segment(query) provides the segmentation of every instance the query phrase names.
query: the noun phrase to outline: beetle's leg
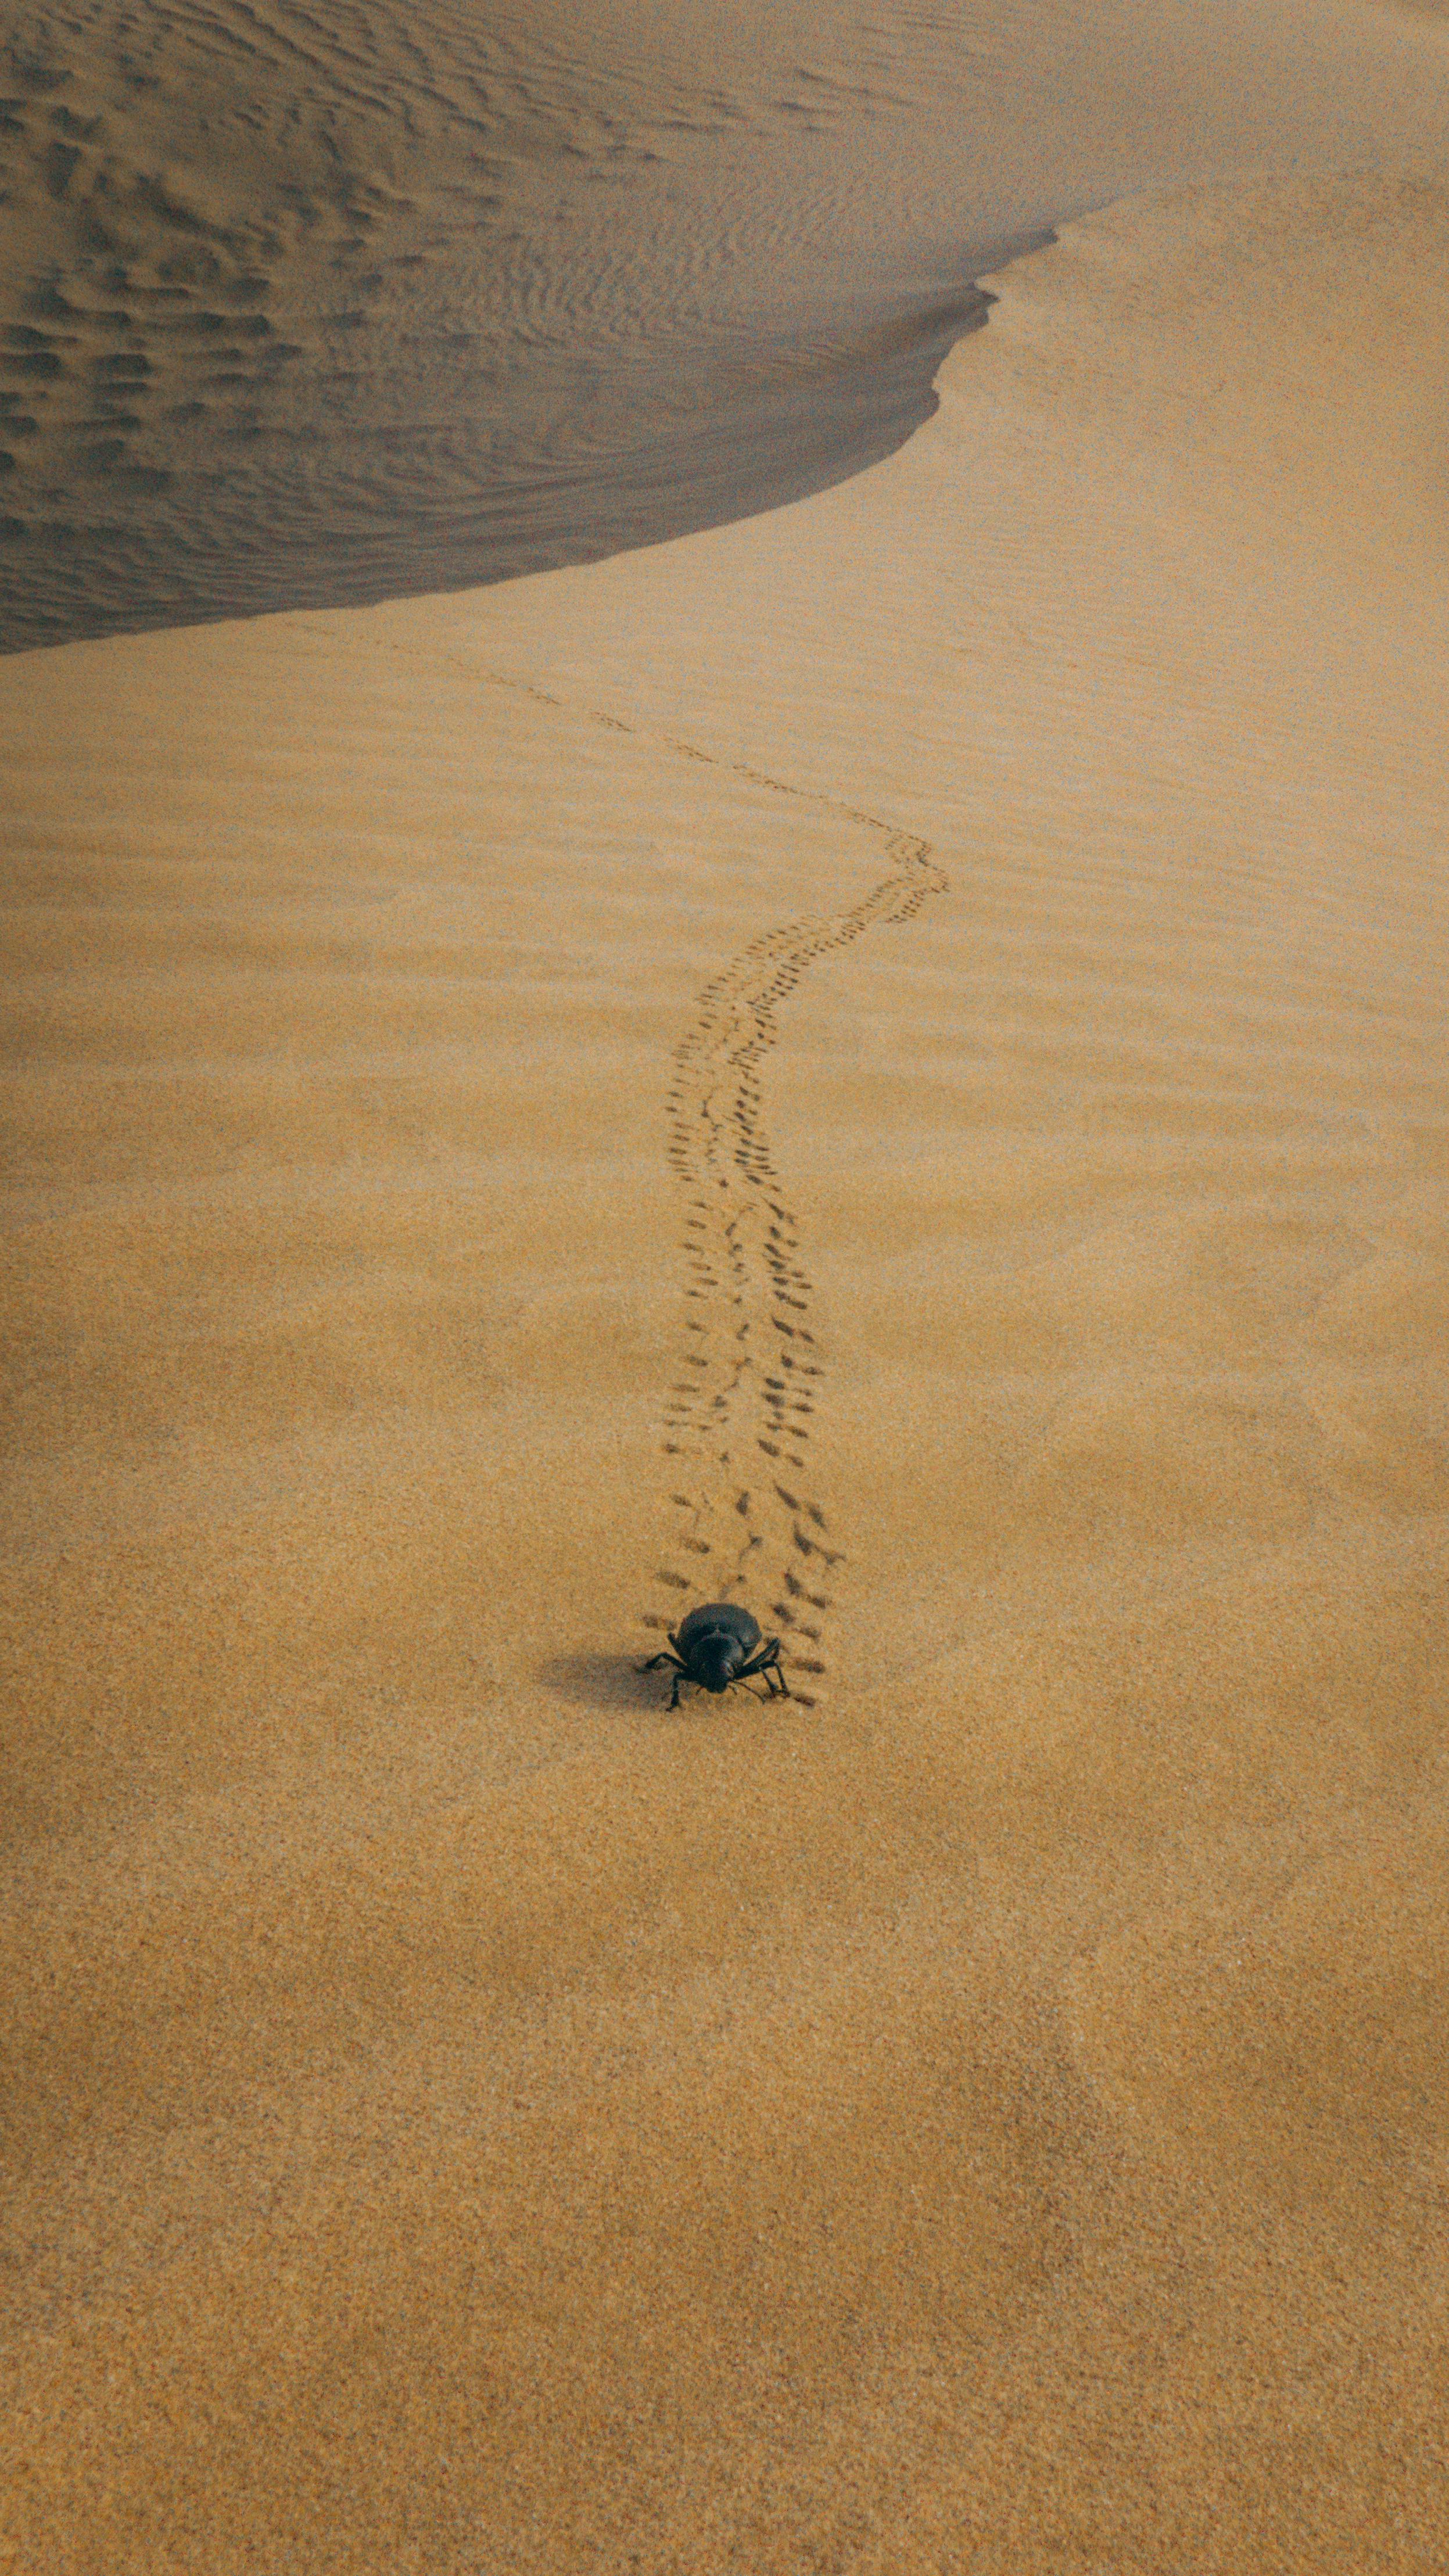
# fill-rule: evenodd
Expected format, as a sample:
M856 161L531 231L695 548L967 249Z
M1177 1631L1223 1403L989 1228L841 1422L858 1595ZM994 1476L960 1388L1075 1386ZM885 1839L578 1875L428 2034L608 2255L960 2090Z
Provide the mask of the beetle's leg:
M684 1667L681 1665L676 1669L670 1705L671 1711L677 1710L679 1705L681 1682L686 1677Z
M781 1647L779 1639L771 1639L766 1641L754 1657L742 1669L751 1673L763 1671L770 1667L779 1665Z
M679 1672L685 1669L676 1656L665 1650L661 1651L636 1668L637 1673L645 1673L656 1669L663 1665L674 1665Z
M767 1690L771 1695L790 1696L780 1666L781 1645L778 1639L769 1640L760 1652L743 1667L737 1678L742 1679L747 1676L762 1675L767 1680Z

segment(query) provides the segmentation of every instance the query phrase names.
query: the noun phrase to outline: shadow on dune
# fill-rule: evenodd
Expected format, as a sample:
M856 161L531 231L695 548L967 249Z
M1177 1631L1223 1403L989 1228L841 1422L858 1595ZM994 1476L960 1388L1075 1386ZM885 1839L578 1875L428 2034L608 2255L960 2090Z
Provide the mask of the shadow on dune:
M985 319L988 298L969 281L1038 241L964 212L953 186L926 206L884 153L880 61L846 108L786 51L768 79L752 35L735 47L733 96L675 44L639 79L581 26L562 50L520 9L238 5L179 13L158 0L129 11L50 13L0 38L7 174L0 219L0 650L295 609L323 609L467 588L597 558L757 513L821 490L893 452L934 409L933 379L950 342Z
M968 284L926 307L861 316L800 346L778 331L719 344L632 346L601 366L596 351L511 352L510 363L470 364L471 351L416 344L409 369L370 363L360 337L344 403L321 353L280 363L274 345L258 341L249 368L244 434L217 436L211 374L181 344L167 344L165 416L148 422L162 363L136 322L118 354L91 355L88 316L77 304L16 326L47 345L14 354L9 364L132 365L135 378L99 384L88 444L72 438L54 455L19 445L0 523L0 651L279 611L368 605L403 596L454 591L589 561L767 511L826 489L893 453L936 408L933 380L953 341L985 322L991 297Z

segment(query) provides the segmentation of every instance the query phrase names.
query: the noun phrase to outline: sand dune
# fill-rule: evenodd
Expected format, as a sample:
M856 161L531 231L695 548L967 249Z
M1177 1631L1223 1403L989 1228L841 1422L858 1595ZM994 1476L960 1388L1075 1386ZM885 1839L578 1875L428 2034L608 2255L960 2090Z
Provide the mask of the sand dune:
M88 5L13 17L4 98L9 178L1 203L0 645L12 649L72 637L467 586L715 524L821 488L892 450L931 410L931 382L950 339L980 311L971 280L1067 216L1148 186L1273 170L1438 167L1446 106L1442 35L1404 12L1293 0L1201 10L1126 0L1084 14L1065 0L944 12L894 5L866 20L839 6L528 9L157 0L123 11Z
M1367 8L1258 26L1268 67L1313 61L1311 170L1142 189L990 276L991 318L945 361L935 416L872 470L770 515L486 590L65 644L0 669L9 841L6 1628L12 1654L6 1901L7 2550L22 2570L939 2571L1437 2571L1449 2549L1444 2443L1446 1240L1444 419L1449 192L1425 141L1449 57L1429 21ZM418 63L359 12L324 72L412 121L535 112L553 20L533 19L523 107L461 13ZM632 1669L682 1606L728 1586L784 1634L793 1704L688 1703ZM687 23L727 102L777 94L800 22L766 13L750 62L704 11ZM1081 142L1063 22L1031 10L983 23L982 46L1061 40L1056 180ZM621 16L609 73L663 113L644 14ZM1163 46L1148 12L1099 39L1151 100ZM1223 52L1173 113L1255 120ZM246 20L254 61L304 22L275 8ZM1003 146L998 237L1031 211ZM187 15L222 59L237 20Z
M18 1321L15 1613L30 1662L13 1813L19 2565L1434 2567L1442 2554L1444 1207L1440 382L1446 200L1425 186L1356 182L1179 195L1088 220L1002 279L992 325L948 362L939 416L888 466L776 518L479 597L65 649L8 666L3 709L27 856L10 930L26 950L11 1233ZM715 1584L726 1527L761 1609L780 1599L806 1707L669 1718L626 1660L650 1617ZM809 1415L761 1378L712 1468L687 1367L785 1288L807 1310ZM742 1194L765 1137L789 1228L735 1294L689 1224L704 1094ZM903 864L950 879L894 927ZM672 1056L684 1169L666 1162Z

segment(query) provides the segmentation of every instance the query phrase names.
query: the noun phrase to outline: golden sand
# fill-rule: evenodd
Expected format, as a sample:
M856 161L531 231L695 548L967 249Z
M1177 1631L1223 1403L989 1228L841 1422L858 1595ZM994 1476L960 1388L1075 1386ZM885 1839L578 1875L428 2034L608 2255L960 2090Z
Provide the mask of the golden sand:
M1426 2573L1445 2564L1445 1684L1445 385L1449 196L1383 176L1175 191L1067 224L944 369L939 415L887 464L775 516L490 592L62 648L0 666L0 725L16 811L7 1343L17 1360L8 1582L22 1657L12 1794L10 2564L61 2571L674 2571ZM631 1671L677 1608L728 1580L784 1631L796 1704L687 1701Z

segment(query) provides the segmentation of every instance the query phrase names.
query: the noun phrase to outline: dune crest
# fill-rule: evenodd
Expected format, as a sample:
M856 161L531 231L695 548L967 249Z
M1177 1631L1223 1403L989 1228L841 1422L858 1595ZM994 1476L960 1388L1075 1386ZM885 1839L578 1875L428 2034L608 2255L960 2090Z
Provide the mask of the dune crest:
M144 0L120 13L92 1L63 13L16 12L0 69L8 169L0 220L0 648L452 589L608 554L796 500L892 452L933 409L932 381L950 341L984 317L975 278L1079 210L1154 185L1275 169L1437 166L1449 96L1449 61L1425 24L1338 0L1237 0L1226 14L1116 0L1084 17L1071 0L938 12L773 0L742 12L696 0L686 9L399 6L397 0L218 0L202 9Z

